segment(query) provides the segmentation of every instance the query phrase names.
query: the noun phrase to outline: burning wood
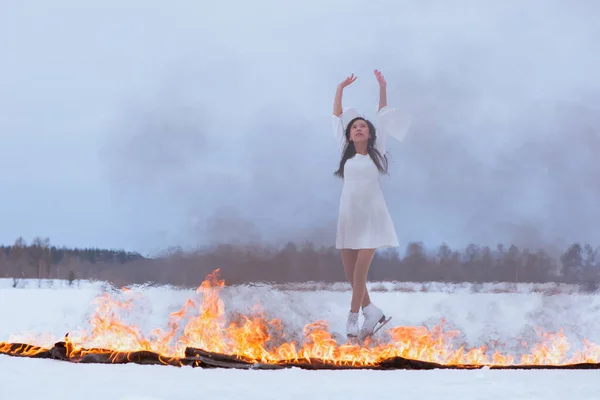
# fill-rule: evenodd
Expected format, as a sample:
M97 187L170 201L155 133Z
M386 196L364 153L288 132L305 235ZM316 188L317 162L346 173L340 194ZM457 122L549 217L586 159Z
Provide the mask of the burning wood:
M17 343L0 343L0 354L18 357L45 358L76 363L121 364L130 363L148 365L155 365L186 366L203 368L268 369L298 368L314 370L331 369L364 369L387 370L393 369L416 370L447 369L481 369L487 365L446 365L416 360L412 360L401 357L392 357L371 365L353 364L348 362L338 363L328 360L317 359L303 360L283 360L273 364L256 362L250 362L234 356L209 352L201 349L185 348L185 357L165 357L157 353L149 351L122 352L103 349L74 349L69 341L56 343L52 348L48 349ZM581 364L561 365L488 365L489 369L600 369L600 363L579 363Z
M281 321L268 319L258 310L254 315L238 315L227 319L219 291L225 283L217 278L216 271L197 289L198 299L190 299L181 310L171 314L167 330L157 329L146 336L139 327L122 322L118 311L131 309L133 299L117 300L106 294L96 299L97 307L90 320L90 330L82 332L71 332L61 341L45 346L28 345L19 340L15 343L0 343L0 354L20 357L43 358L79 363L123 364L127 363L198 367L203 368L274 369L295 367L305 369L476 369L487 367L494 369L600 369L600 346L585 341L583 350L569 356L570 344L561 332L554 335L544 335L541 341L517 361L515 357L497 352L492 354L483 347L466 350L453 344L452 339L459 333L444 331L442 325L430 330L424 327L397 327L386 330L389 341L368 343L364 346L336 343L325 322L318 321L305 326L303 343L290 342L284 334ZM130 296L133 292L124 289L123 295Z
M50 349L32 345L20 343L8 343L0 342L0 354L6 354L14 356L36 358L52 358Z

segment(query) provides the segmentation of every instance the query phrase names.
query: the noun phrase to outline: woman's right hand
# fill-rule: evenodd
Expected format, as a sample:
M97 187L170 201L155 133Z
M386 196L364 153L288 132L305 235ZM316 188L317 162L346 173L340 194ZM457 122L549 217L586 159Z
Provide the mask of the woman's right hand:
M353 83L357 78L352 73L352 75L348 77L338 85L338 88L343 89Z

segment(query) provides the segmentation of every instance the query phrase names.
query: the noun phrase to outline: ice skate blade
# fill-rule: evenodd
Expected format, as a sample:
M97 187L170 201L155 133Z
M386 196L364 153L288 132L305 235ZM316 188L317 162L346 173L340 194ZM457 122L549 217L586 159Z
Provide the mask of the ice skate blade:
M368 338L372 337L376 333L391 320L392 317L385 318L387 317L383 316L382 317L378 322L378 325L369 333L365 335L362 339L363 341Z

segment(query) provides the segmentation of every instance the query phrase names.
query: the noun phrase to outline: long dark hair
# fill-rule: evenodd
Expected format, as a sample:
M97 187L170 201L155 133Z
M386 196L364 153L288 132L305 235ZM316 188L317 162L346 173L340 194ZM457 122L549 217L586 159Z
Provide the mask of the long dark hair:
M375 148L376 136L376 130L374 125L370 121L360 117L356 117L349 122L345 131L346 142L338 170L333 174L336 176L342 178L344 177L344 169L346 161L356 155L356 150L353 141L350 141L350 134L353 123L358 120L362 120L365 121L369 129L370 136L367 145L367 152L381 174L387 174L388 164L387 156L382 154Z

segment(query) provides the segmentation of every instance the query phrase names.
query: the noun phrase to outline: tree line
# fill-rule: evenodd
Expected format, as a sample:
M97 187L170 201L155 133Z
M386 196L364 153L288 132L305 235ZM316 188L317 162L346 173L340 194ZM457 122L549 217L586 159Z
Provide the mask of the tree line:
M16 285L19 279L65 279L71 281L78 279L103 280L119 286L134 284L169 284L182 287L196 288L207 275L217 269L227 285L265 282L274 284L314 281L329 283L344 282L345 278L338 250L333 247L317 247L310 243L297 244L289 243L281 249L255 245L233 245L225 244L186 252L180 249L171 249L156 257L145 257L135 252L105 249L81 249L50 246L49 239L35 238L29 245L20 236L12 246L0 246L0 277L12 278ZM543 249L532 250L511 245L507 247L501 244L493 248L471 244L463 249L455 250L443 243L433 251L427 251L422 243L416 242L408 245L402 255L397 249L378 252L375 256L369 274L369 281L380 281L474 283L497 282L532 283L545 283L549 282L579 284L584 290L595 291L600 281L600 261L597 257L600 248L585 244L573 243L559 256L552 256Z

